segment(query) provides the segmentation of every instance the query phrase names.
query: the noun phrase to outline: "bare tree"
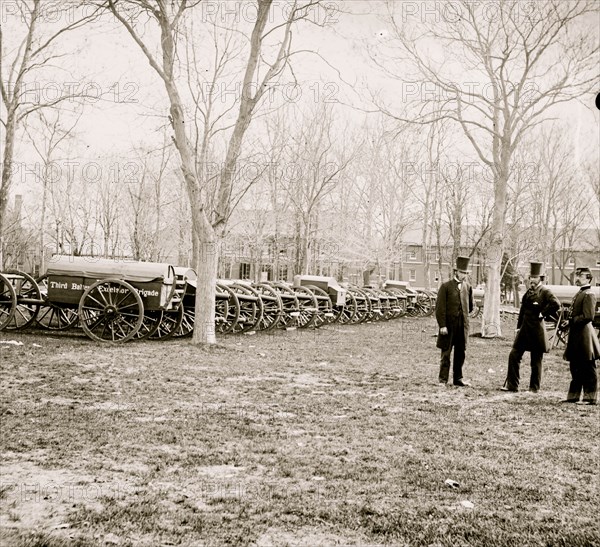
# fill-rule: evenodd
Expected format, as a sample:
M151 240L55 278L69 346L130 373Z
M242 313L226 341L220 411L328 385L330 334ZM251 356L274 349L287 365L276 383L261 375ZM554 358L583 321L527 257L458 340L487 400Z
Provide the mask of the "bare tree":
M8 43L0 26L0 91L3 107L0 121L4 129L3 142L3 160L0 184L0 266L2 262L2 239L4 232L4 222L14 171L14 157L16 137L28 116L34 112L56 107L65 101L83 97L82 90L70 88L50 98L38 89L43 71L53 66L64 54L58 48L58 44L65 34L79 28L95 18L97 11L72 18L82 4L82 0L53 2L50 7L41 0L15 0L5 12L3 9L3 16L10 15L8 25L18 36L18 30L25 31L19 43ZM51 19L68 22L58 26L47 20L48 9L53 11Z
M296 273L308 274L311 266L310 251L317 242L321 209L324 199L337 185L341 173L345 170L352 158L353 152L343 143L336 143L334 126L335 122L333 107L325 103L301 116L301 120L296 124L298 129L290 131L289 137L290 141L287 152L287 176L283 177L284 189L293 205L296 227L294 231L296 235L295 268Z
M177 52L181 32L185 33L185 14L199 4L199 0L155 0L107 0L109 9L126 29L163 82L170 104L170 119L174 132L175 145L180 157L182 174L190 202L194 237L198 238L199 250L196 265L199 280L196 297L196 313L193 343L216 344L214 325L215 287L218 259L219 238L225 229L231 206L232 185L235 166L240 154L243 139L258 106L272 81L280 75L289 63L293 23L306 17L307 9L318 2L294 2L283 20L267 30L273 0L257 0L257 11L249 39L250 45L242 80L236 119L226 149L219 176L214 214L208 209L202 193L204 181L198 178L196 167L196 160L186 124L185 107L177 70L178 56ZM152 45L148 43L144 29L129 18L123 10L130 7L144 15L144 27L149 22L155 24L160 34L160 44ZM267 52L266 43L276 50L270 62L265 59ZM151 53L156 47L160 56Z
M47 227L46 223L49 188L54 182L55 177L60 175L62 170L58 154L62 143L72 137L76 126L81 116L81 114L65 127L61 110L52 111L38 110L37 115L39 126L38 130L34 132L33 127L25 126L25 130L29 137L31 143L41 161L40 168L34 171L39 175L42 186L39 226L40 270L45 272L46 236Z
M549 118L552 107L575 99L598 86L598 4L591 0L535 2L534 11L523 12L520 2L500 2L495 5L495 17L482 17L478 11L482 4L460 0L453 3L452 21L442 18L424 19L423 23L400 21L398 11L401 6L392 2L388 3L392 30L401 51L394 51L395 63L403 56L416 71L411 84L418 86L428 84L435 90L433 100L424 92L419 94L418 111L414 116L400 116L384 110L402 122L429 123L442 119L451 120L457 124L482 163L493 173L494 209L487 254L488 270L484 312L481 331L483 337L501 336L500 309L500 281L508 185L511 161L522 140L532 129ZM443 51L433 56L430 47L433 39ZM462 71L463 84L457 84L456 68Z

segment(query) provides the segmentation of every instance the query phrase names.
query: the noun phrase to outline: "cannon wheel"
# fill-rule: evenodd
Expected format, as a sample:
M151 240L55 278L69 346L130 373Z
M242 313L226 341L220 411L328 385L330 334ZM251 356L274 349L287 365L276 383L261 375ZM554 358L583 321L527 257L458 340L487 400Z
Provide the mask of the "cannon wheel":
M174 337L179 338L183 338L192 336L194 328L195 316L195 306L186 306L184 302L182 305L183 309L183 316L181 324L176 333L175 331Z
M403 317L403 316L407 315L407 300L406 293L400 289L392 287L393 288L384 289L388 292L396 299L397 305L395 312L395 318Z
M216 298L215 323L215 330L221 334L227 334L232 332L238 322L240 311L240 304L237 296L233 290L226 285L218 282L216 286L217 294Z
M233 329L232 333L243 333L253 331L260 323L262 319L264 309L263 302L258 291L248 285L239 283L235 283L232 287L237 294L240 308L239 319ZM249 298L245 300L244 295L247 295Z
M255 286L255 290L259 293L263 302L263 314L259 324L260 331L269 331L275 328L279 322L283 312L283 303L281 298L277 291L271 286L264 283L260 283Z
M46 303L41 306L36 318L37 324L43 329L56 331L61 330L65 330L75 325L78 320L78 315L75 309L58 306L47 301L47 274L36 280L42 294Z
M144 312L142 323L139 329L133 339L139 340L143 340L148 338L152 336L157 330L163 318L163 314L162 310L152 310Z
M317 310L314 325L317 329L324 324L328 324L334 320L335 316L332 311L332 304L330 296L326 291L315 285L307 285L306 287L313 292L317 300Z
M369 312L367 318L368 321L376 322L382 320L384 315L382 301L379 295L376 290L369 288L363 287L361 290L366 296L369 302Z
M433 296L427 291L419 290L417 296L417 305L418 315L426 317L432 315L435 308L435 304Z
M386 320L397 319L402 313L400 301L398 294L386 289L382 289L381 293L382 292L387 295L389 305L389 309L387 313Z
M144 308L142 300L135 288L128 283L118 279L107 279L97 281L88 288L81 297L78 310L79 320L82 327L87 336L94 340L99 341L126 342L134 338L138 332L144 319Z
M298 295L307 295L303 297L298 296L298 299L300 307L300 314L298 318L298 328L308 328L314 326L317 317L318 309L318 302L314 293L306 287L293 287L294 292Z
M4 273L18 276L22 278L22 282L18 288L14 286L17 298L15 310L12 320L4 328L10 330L23 329L31 325L35 320L41 305L41 292L39 287L34 278L27 273L16 270L10 270ZM20 298L34 299L39 301L39 303L19 303Z
M334 308L336 311L336 316L335 320L341 324L347 324L352 323L357 310L357 303L355 298L353 294L348 291L345 297L345 305Z
M7 278L0 274L0 330L2 330L11 323L15 312L17 296L13 286Z
M298 322L298 317L300 314L300 305L297 295L285 283L279 282L271 282L267 284L274 289L282 300L282 313L276 326L279 328L295 328Z
M176 309L163 311L161 320L155 332L149 336L149 340L165 340L174 336L179 329L183 320L184 314L184 309L182 305L179 305Z
M371 300L368 294L357 288L351 288L352 292L356 302L356 306L355 313L352 319L352 324L357 324L364 323L370 316L372 311L372 307Z

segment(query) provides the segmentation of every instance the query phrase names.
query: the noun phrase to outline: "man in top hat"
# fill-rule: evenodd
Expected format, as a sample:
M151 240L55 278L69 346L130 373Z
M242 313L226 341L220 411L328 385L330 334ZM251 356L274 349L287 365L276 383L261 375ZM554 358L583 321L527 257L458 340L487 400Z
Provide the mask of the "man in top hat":
M575 283L580 287L571 304L569 312L569 330L566 348L563 356L565 360L569 361L572 379L565 403L578 403L582 389L583 397L581 404L593 405L597 404L597 394L598 380L596 364L596 360L600 359L600 343L592 325L596 306L596 298L591 289L592 274L588 267L576 268L575 275Z
M466 278L469 273L469 258L459 256L456 260L453 279L442 284L438 292L436 303L436 317L439 329L436 347L441 348L441 359L439 375L439 384L447 384L449 377L451 352L454 346L453 367L453 385L458 386L469 386L468 382L463 381L462 369L464 362L469 329L469 314L473 309L473 294L471 286L467 282Z
M531 358L531 373L529 387L529 392L539 392L542 376L542 368L543 354L550 351L550 346L547 336L544 323L545 318L553 317L560 308L560 303L550 290L543 286L542 262L531 262L528 283L529 287L522 300L517 325L517 333L509 356L507 377L502 390L514 392L518 391L520 378L519 369L524 352L529 350Z

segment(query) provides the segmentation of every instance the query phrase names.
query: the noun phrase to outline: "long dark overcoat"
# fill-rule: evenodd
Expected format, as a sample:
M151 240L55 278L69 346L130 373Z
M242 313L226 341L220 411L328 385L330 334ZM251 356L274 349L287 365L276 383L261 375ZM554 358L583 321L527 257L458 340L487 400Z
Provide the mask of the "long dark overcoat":
M517 325L518 332L513 344L513 348L523 351L527 351L541 353L550 351L550 347L543 319L555 316L560 307L560 303L550 290L542 285L538 285L535 289L528 289L523 298L520 309Z
M592 321L594 317L596 304L596 298L593 292L588 288L579 291L576 295L570 309L569 318L569 333L566 348L563 356L565 360L577 362L588 361L600 359L600 343L592 325Z
M440 329L444 327L448 328L448 335L438 335L436 346L445 351L453 345L458 325L458 317L462 314L463 318L464 338L464 344L466 349L469 332L469 314L473 309L473 296L472 287L465 281L462 282L461 290L459 290L457 281L453 279L442 284L438 292L436 303L436 318Z

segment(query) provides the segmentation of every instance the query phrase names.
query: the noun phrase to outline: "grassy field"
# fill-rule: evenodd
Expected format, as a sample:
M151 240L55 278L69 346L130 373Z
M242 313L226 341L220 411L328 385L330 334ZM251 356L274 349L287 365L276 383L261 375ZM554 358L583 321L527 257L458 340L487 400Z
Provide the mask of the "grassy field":
M0 344L1 402L0 546L213 546L230 545L281 546L377 545L486 546L599 546L599 408L558 404L565 397L570 375L558 349L547 355L541 393L501 393L511 341L470 338L464 376L474 384L469 388L440 387L437 382L439 352L435 348L434 321L430 318L304 331L223 337L219 346L205 351L180 341L132 343L120 346L98 345L79 335L21 334L1 333L0 340L15 340L23 345ZM529 361L524 362L521 382L528 387Z

